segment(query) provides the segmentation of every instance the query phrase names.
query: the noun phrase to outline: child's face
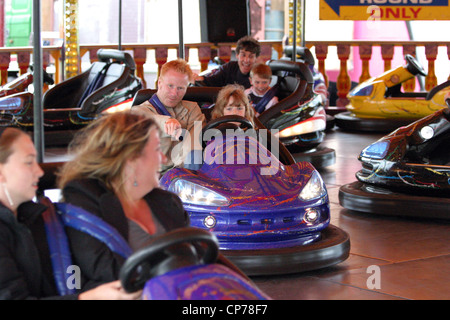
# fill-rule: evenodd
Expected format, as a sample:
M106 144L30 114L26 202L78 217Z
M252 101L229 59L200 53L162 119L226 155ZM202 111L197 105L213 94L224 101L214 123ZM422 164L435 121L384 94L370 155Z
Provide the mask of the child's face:
M236 101L236 103L234 97L230 97L227 104L224 109L223 111L223 115L225 116L230 115L237 115L243 117L245 117L245 110L246 112L245 106L242 102Z
M269 79L265 79L263 78L258 75L255 75L249 79L253 87L256 94L260 95L264 95L267 91L269 89L270 81Z

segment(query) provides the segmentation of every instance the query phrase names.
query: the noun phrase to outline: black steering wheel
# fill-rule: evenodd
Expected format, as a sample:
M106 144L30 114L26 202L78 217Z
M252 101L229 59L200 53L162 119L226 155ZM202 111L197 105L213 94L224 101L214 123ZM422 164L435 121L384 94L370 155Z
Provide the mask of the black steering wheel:
M126 260L120 271L119 278L124 289L128 292L134 292L142 289L147 281L154 277L185 266L201 264L210 264L216 261L219 254L219 248L217 239L211 232L204 230L190 227L177 229L160 236L156 237L144 248L136 252Z
M407 54L405 57L405 59L407 62L406 68L411 74L415 75L419 74L423 76L426 76L427 74L423 67L421 65L416 58L411 55Z
M52 77L48 74L46 70L43 70L43 81L48 84L51 85L55 84L54 83L54 81Z
M49 75L45 69L45 68L42 70L43 74L43 82L48 84L53 86L54 82L53 78ZM31 64L30 69L33 73L33 69L34 70L32 65Z
M210 121L203 127L202 132L202 145L204 150L209 139L204 140L205 134L208 130L218 128L222 133L226 133L225 129L232 129L236 130L241 128L242 129L254 129L254 126L251 121L244 117L236 115L230 115L226 116L223 116ZM238 125L234 123L240 123Z

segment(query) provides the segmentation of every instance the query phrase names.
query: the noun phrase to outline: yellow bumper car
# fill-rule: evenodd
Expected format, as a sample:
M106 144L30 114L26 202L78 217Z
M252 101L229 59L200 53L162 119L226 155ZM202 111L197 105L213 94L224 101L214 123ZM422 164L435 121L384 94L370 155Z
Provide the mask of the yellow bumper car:
M407 125L446 107L444 96L450 91L450 81L447 81L426 92L401 92L402 84L418 75L426 76L426 72L416 59L410 55L405 55L406 64L385 72L379 76L371 78L355 87L348 95L350 102L346 107L347 112L340 113L335 116L336 125L342 129L358 131L389 132L394 130L401 126Z

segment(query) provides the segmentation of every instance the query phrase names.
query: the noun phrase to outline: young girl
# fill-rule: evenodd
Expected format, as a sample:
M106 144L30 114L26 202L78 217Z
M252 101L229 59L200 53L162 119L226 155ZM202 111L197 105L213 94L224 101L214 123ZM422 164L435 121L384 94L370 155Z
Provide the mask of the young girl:
M223 116L230 115L238 115L244 117L250 121L254 126L254 110L251 106L242 86L236 84L232 84L226 86L219 92L216 103L213 110L211 114L211 119L215 119Z

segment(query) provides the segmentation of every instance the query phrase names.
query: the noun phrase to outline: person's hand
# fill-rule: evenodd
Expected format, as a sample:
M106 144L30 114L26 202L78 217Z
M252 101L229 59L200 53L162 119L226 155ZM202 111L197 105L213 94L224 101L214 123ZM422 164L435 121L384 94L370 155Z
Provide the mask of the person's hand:
M193 73L192 77L192 81L203 81L204 79L204 77L203 76L199 76L197 73Z
M112 282L101 285L95 288L79 294L78 299L81 300L136 300L141 298L142 291L138 291L133 293L128 293L122 288L119 280Z
M173 138L177 140L178 140L182 133L182 129L181 125L178 120L177 120L173 118L170 118L166 121L165 126L165 133L169 135Z

